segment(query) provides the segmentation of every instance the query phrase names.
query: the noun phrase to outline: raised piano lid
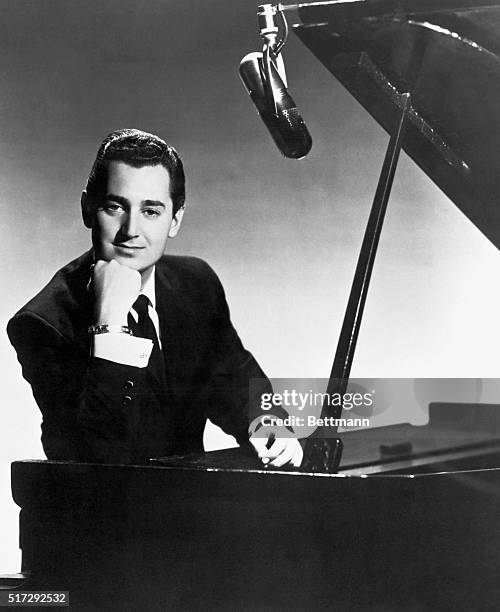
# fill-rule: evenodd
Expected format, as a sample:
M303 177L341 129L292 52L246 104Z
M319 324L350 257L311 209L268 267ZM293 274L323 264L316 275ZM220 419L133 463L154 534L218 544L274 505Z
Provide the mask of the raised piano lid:
M391 131L397 119L403 92L411 92L412 108L403 146L406 152L462 211L498 248L500 243L500 2L488 0L339 0L299 5L298 13L302 23L294 26L295 33L314 54L387 131ZM339 120L332 107L331 121Z

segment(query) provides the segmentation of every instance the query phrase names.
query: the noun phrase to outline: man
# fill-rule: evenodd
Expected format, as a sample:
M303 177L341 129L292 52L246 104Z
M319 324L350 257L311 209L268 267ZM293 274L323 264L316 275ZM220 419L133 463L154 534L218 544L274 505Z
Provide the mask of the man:
M222 285L208 265L197 258L164 256L168 239L177 236L184 214L185 184L183 165L175 150L157 136L129 129L112 132L101 144L81 199L84 224L91 229L93 249L61 269L43 290L16 314L8 324L8 333L43 416L42 441L48 459L133 463L143 463L152 457L201 451L204 426L208 417L241 443L248 443L248 426L253 414L258 414L258 394L249 398L249 379L261 379L267 388L266 377L250 353L243 347L231 323ZM264 437L250 440L263 462L278 466L288 463L300 465L303 450L294 438L277 438L271 445Z

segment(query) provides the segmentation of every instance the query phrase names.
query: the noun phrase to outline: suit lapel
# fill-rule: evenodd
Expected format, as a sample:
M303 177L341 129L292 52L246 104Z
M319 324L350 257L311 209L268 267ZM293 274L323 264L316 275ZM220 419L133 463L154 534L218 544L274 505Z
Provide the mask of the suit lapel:
M162 346L166 365L167 386L175 396L183 392L181 381L189 379L191 368L189 353L193 346L194 320L194 315L191 304L185 289L181 283L182 279L178 279L165 261L160 259L156 267L156 302L160 325Z
M155 281L156 305L159 321L162 349L165 362L166 383L168 388L172 390L172 383L176 379L175 372L177 360L177 347L175 330L180 316L178 303L179 297L174 290L174 288L165 266L160 266L158 261L155 271L156 276Z

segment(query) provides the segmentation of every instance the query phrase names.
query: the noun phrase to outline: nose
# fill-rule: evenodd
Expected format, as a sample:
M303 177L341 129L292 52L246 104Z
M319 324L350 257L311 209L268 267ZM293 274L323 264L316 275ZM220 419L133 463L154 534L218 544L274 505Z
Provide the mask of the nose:
M124 215L121 233L128 238L133 238L139 236L139 221L138 216L134 211L130 211L125 215Z

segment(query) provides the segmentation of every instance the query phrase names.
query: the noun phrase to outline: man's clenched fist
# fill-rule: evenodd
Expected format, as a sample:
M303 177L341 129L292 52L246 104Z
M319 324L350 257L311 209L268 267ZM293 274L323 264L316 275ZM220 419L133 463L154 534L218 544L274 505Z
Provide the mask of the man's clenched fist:
M100 325L127 325L127 315L138 296L141 288L141 276L139 272L123 265L114 260L108 262L100 260L94 265L92 281L95 297L95 324Z

